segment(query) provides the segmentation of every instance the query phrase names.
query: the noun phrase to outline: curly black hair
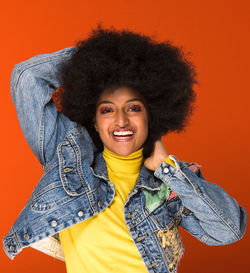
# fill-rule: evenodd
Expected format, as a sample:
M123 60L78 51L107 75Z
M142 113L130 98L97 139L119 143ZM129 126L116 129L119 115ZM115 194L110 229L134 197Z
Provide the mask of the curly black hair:
M97 28L92 30L86 39L78 42L76 50L68 62L62 66L61 70L62 82L64 91L62 97L62 111L67 117L85 127L88 131L96 146L99 150L103 150L103 145L94 127L93 121L96 113L96 103L101 93L105 90L114 90L121 87L126 87L138 91L144 99L146 108L149 115L149 131L147 139L144 145L144 158L148 157L152 153L154 146L154 142L159 139L164 135L172 131L181 132L187 124L190 116L193 111L193 103L196 97L193 87L196 83L196 73L193 64L184 56L182 48L174 46L170 41L158 42L152 38L139 33L135 33L126 29L120 30L116 30L112 27L109 29L104 29L99 23Z

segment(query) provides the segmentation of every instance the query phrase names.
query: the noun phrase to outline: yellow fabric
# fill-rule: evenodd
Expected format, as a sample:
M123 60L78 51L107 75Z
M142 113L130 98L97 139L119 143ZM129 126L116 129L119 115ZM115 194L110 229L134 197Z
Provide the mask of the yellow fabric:
M175 162L168 157L164 160L166 163L172 164L171 165L175 166Z
M103 158L104 157L107 167L109 179L115 186L116 193L112 204L102 212L94 216L59 233L61 243L65 258L66 265L68 273L108 273L112 272L117 273L146 273L147 271L139 252L135 245L126 225L123 210L123 206L130 192L135 185L141 167L143 155L142 154L143 148L128 156L119 156L113 153L104 146ZM174 165L172 159L165 159L168 163Z
M139 252L136 247L125 223L123 209L123 205L126 200L129 193L135 185L140 169L142 161L142 148L129 156L123 157L117 155L105 148L103 154L107 167L110 181L115 184L116 193L112 204L102 212L94 216L59 233L61 243L65 257L66 265L68 273L110 273L108 272L121 273L146 273L147 271Z

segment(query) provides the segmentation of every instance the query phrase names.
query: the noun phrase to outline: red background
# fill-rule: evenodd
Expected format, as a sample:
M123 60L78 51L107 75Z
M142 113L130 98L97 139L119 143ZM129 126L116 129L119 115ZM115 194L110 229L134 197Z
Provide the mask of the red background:
M250 53L249 28L250 2L246 0L213 0L207 1L191 0L187 1L151 0L109 0L104 1L98 0L76 0L71 2L63 0L11 1L1 3L0 14L1 38L1 105L0 109L1 127L1 197L0 201L1 217L0 238L6 234L25 204L42 173L42 169L26 143L19 126L15 110L10 97L9 82L10 74L15 64L37 54L52 52L74 44L77 40L85 38L87 33L101 21L104 27L126 28L149 35L155 35L156 40L172 40L176 46L182 45L186 52L192 52L191 59L197 67L199 84L196 88L198 94L195 111L185 132L178 134L170 134L164 139L168 152L180 159L199 163L207 180L219 184L242 205L249 211L249 151L249 73ZM243 273L250 272L249 257L249 233L240 241L232 245L216 247L206 246L182 230L183 239L186 251L179 267L179 272L193 273L200 272L206 273L229 272ZM9 273L50 272L65 272L65 264L28 247L12 261L0 249L1 272Z

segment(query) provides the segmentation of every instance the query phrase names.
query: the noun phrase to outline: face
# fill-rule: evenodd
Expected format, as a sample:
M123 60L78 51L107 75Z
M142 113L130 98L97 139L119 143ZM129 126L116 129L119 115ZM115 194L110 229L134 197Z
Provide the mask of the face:
M142 147L148 135L148 117L146 109L138 93L126 87L122 87L112 91L105 90L101 95L98 101L95 119L95 127L104 145L111 151L118 155L125 156L130 154L136 151Z

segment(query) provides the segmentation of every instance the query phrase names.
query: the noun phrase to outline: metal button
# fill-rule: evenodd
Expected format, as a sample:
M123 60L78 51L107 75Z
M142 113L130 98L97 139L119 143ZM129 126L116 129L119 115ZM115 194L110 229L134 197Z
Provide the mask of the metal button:
M30 237L29 234L24 234L24 240L28 241Z
M72 168L65 168L64 171L64 173L67 173L72 171L74 169Z
M149 268L151 268L158 264L158 262L154 262L154 263L149 265Z
M139 237L135 240L137 240L139 242L146 238L148 236L146 235L143 236Z
M15 247L14 246L10 246L9 249L9 250L13 252L15 249Z
M165 167L163 170L164 173L168 173L169 171L168 167Z
M83 211L79 211L78 214L79 217L81 217L85 214L84 213Z
M103 206L103 202L99 201L98 204L99 207L102 207Z
M196 188L196 192L199 194L201 194L201 192L199 188Z
M133 217L136 213L135 211L134 213L130 214L127 215L128 220L129 219Z
M57 221L53 220L51 223L52 228L53 227L56 227L57 225Z

